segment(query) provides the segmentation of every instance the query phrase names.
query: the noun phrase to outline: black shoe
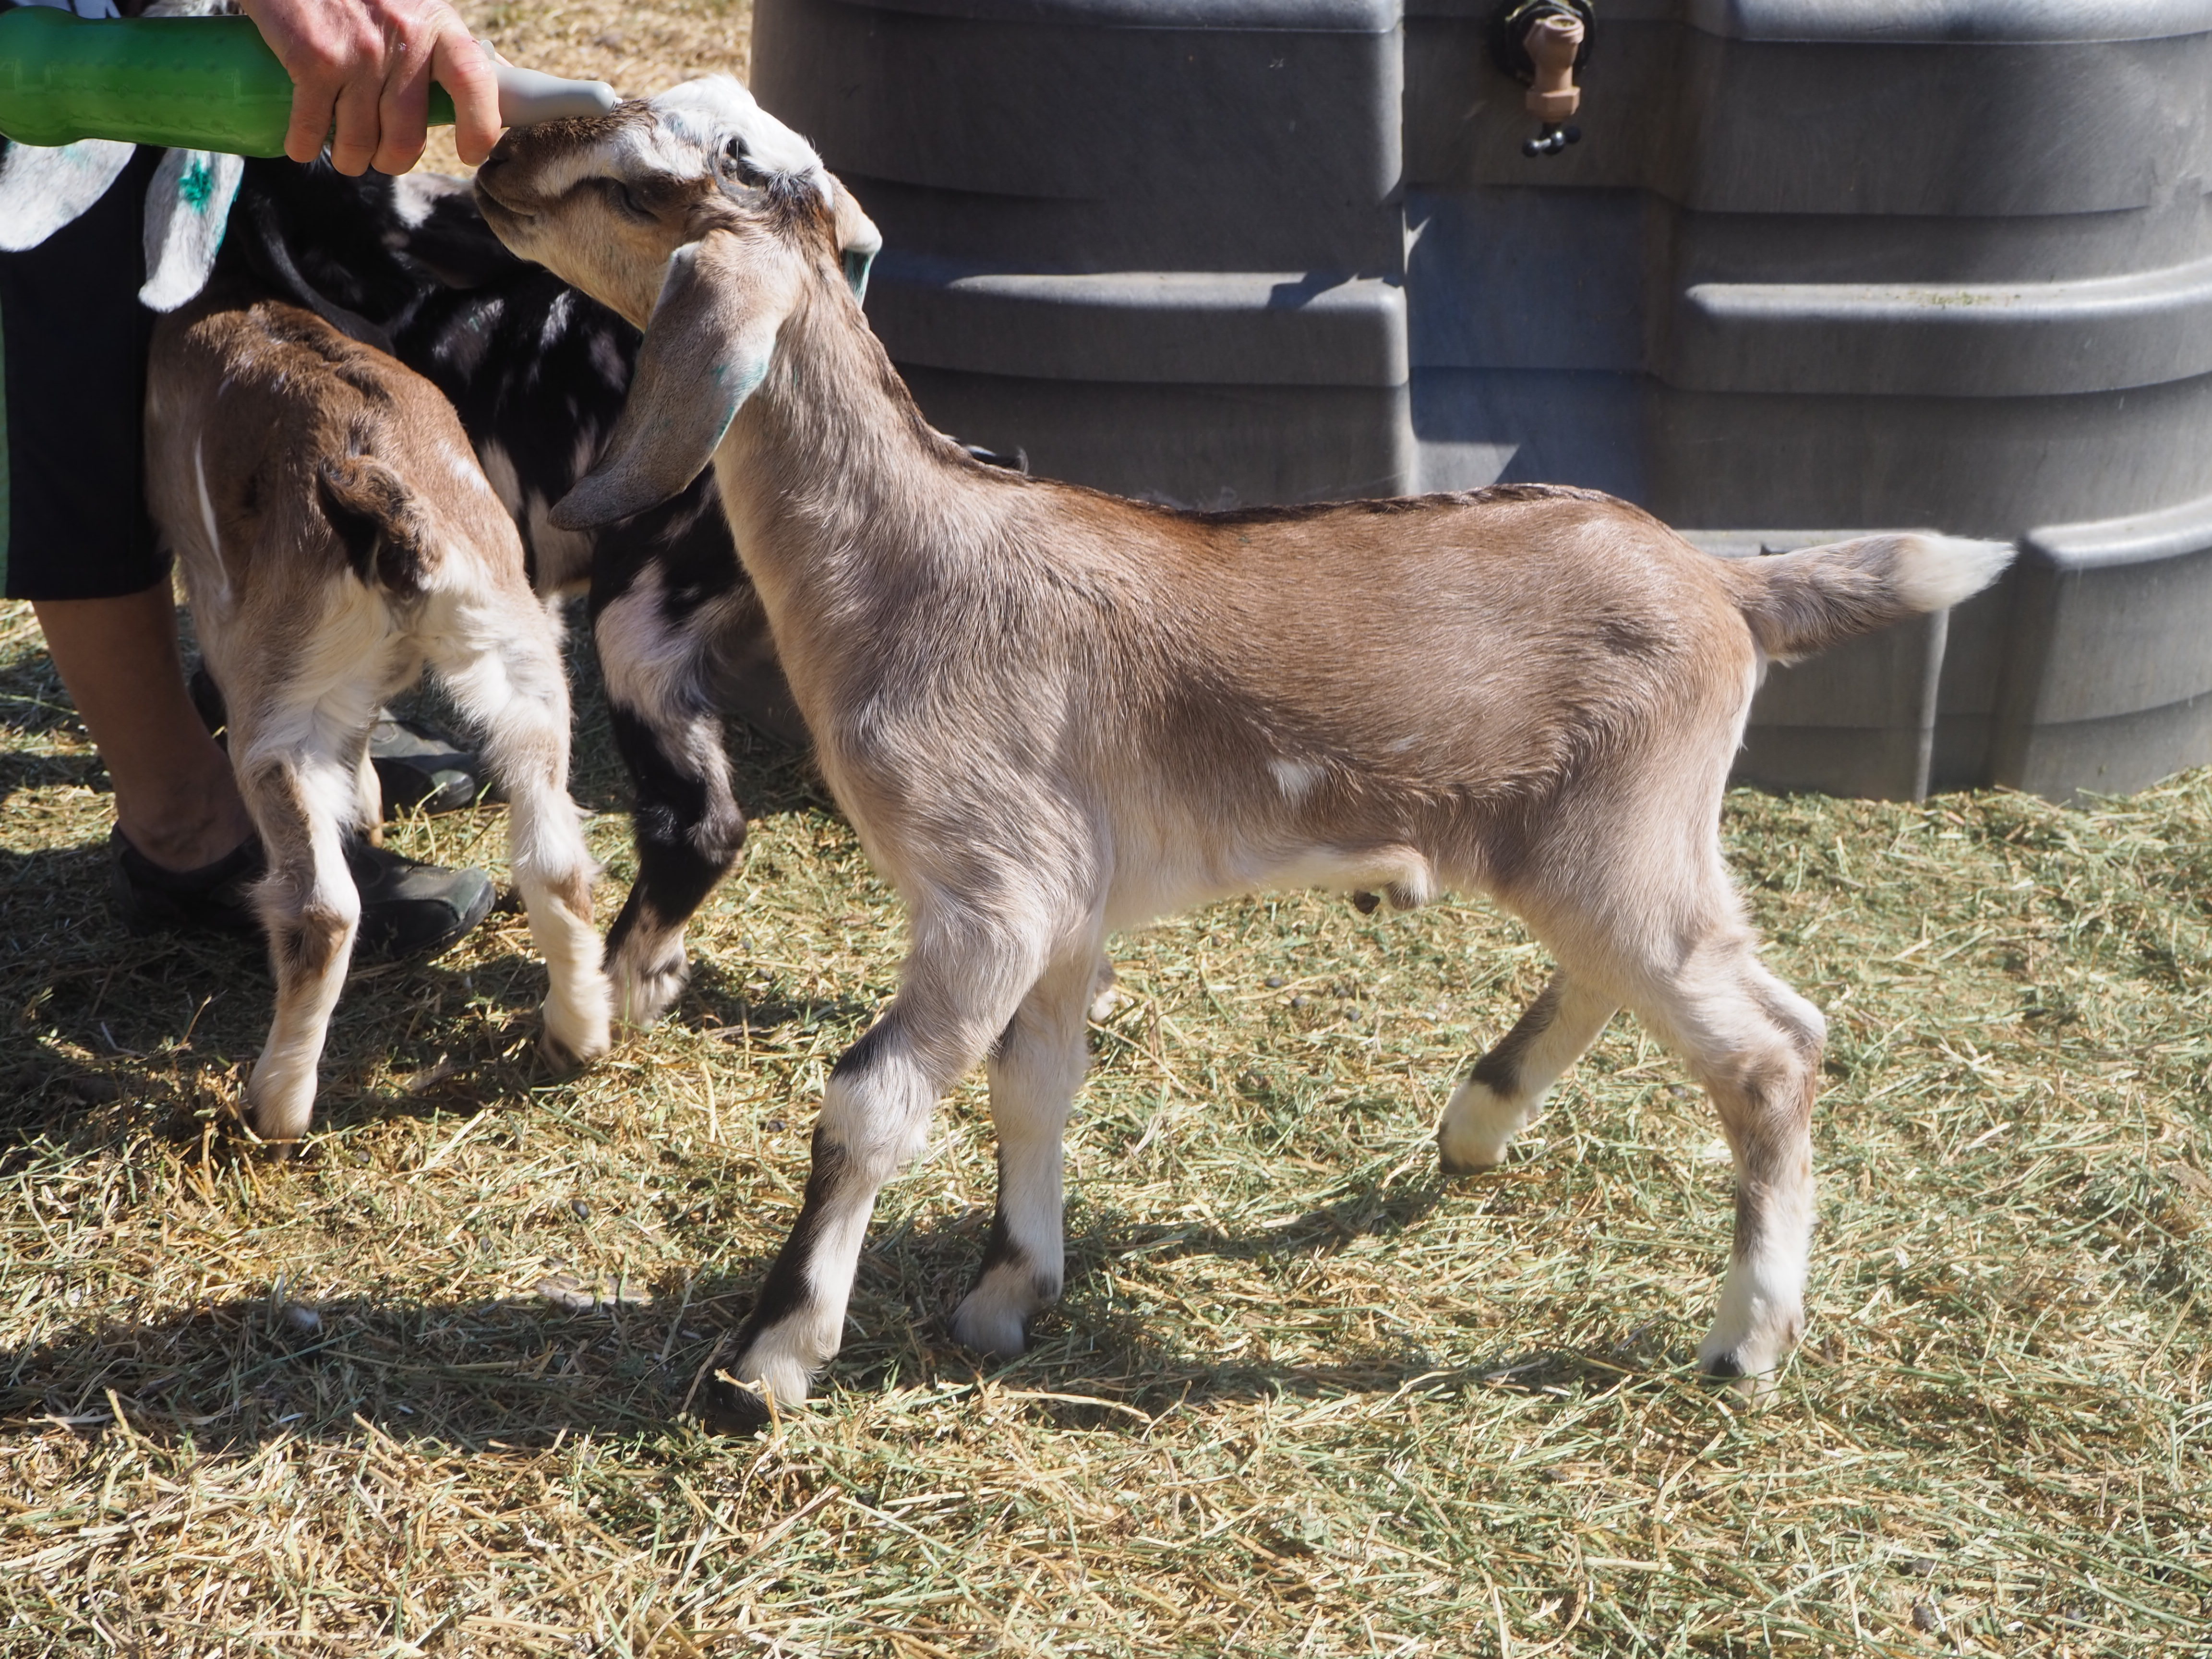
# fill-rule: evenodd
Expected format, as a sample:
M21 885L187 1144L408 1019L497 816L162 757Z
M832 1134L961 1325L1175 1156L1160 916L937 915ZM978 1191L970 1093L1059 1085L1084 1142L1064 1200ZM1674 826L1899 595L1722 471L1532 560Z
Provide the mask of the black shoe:
M353 838L346 846L346 861L360 893L362 908L356 946L356 958L374 963L429 958L441 953L470 933L490 913L497 896L489 874L474 868L448 869L414 860Z
M378 775L386 818L416 810L432 815L462 810L485 794L478 758L426 723L381 713L371 732L368 751ZM196 666L188 682L191 697L205 726L222 741L227 736L227 713L222 694L204 664Z
M362 915L353 957L359 963L387 963L433 957L464 938L489 914L496 895L488 874L476 869L447 870L352 840L346 844L346 861L362 899ZM250 839L222 859L194 871L170 872L146 859L118 830L110 837L112 878L117 904L127 927L134 933L167 932L257 934L261 930L250 891L266 867L258 838Z
M461 810L474 805L485 792L477 757L462 750L427 724L397 717L386 711L377 720L369 736L368 753L379 779L386 818L413 810L433 815Z
M154 863L137 849L118 828L111 832L109 848L112 890L117 907L128 929L134 933L164 932L250 934L260 932L260 923L251 901L251 887L265 872L265 862L258 836L251 836L223 858L193 871L173 872Z

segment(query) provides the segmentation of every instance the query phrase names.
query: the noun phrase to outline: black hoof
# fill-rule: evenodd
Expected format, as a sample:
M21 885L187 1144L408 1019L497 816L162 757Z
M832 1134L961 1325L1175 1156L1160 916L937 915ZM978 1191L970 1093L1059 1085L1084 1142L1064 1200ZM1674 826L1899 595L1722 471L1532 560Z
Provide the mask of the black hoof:
M694 1405L704 1426L712 1433L735 1437L757 1435L768 1430L772 1419L767 1403L759 1394L718 1373L706 1380Z
M1705 1376L1716 1381L1730 1382L1742 1379L1747 1374L1736 1355L1731 1352L1719 1355L1701 1363L1700 1370Z

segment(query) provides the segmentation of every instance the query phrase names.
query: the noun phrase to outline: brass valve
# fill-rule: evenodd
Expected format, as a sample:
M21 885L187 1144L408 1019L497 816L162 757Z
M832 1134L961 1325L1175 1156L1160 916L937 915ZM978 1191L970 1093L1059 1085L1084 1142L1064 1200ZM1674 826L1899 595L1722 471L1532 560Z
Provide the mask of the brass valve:
M1566 123L1579 109L1581 95L1575 74L1588 59L1594 14L1588 0L1507 0L1492 22L1491 53L1501 70L1528 85L1525 108L1539 120L1539 132L1522 144L1523 155L1532 157L1558 154L1581 137L1580 129Z

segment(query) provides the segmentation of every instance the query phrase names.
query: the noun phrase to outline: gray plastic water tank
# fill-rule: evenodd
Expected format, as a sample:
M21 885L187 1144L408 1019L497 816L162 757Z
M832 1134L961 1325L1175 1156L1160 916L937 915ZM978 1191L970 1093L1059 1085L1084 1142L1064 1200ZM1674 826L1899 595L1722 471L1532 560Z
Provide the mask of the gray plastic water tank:
M1644 503L1717 553L1748 556L1858 530L1917 526L2021 540L2015 576L1957 611L1773 674L1756 705L1740 775L1770 786L1893 796L1993 781L2055 795L2136 788L2212 752L2212 0L1601 0L1577 146L1553 159L1520 155L1532 122L1484 50L1492 0L757 0L754 76L763 102L814 138L885 231L870 314L930 417L971 441L1027 452L1036 471L1195 506L1472 487L1502 479L1587 483Z

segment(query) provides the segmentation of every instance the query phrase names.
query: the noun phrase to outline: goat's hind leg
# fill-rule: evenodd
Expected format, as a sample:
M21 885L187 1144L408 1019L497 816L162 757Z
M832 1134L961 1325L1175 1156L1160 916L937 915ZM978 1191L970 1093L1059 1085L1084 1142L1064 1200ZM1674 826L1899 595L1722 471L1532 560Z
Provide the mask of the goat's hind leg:
M1489 1169L1502 1162L1510 1142L1533 1120L1556 1080L1594 1041L1617 1008L1614 1000L1583 978L1559 971L1510 1032L1480 1058L1448 1103L1437 1131L1441 1166L1446 1174L1467 1174Z
M634 823L638 876L608 937L609 968L620 1017L629 1024L649 1027L666 1012L689 977L684 933L689 919L731 868L743 846L747 825L732 793L724 726L714 696L714 665L719 638L712 605L672 617L657 576L640 578L599 608L594 623L613 734L635 789Z
M1065 1122L1087 1065L1087 1012L1102 975L1110 986L1112 973L1093 946L1060 959L1041 977L1004 1031L989 1060L990 1104L997 1143L999 1183L993 1226L975 1285L952 1316L952 1334L966 1346L985 1353L1012 1357L1026 1346L1028 1322L1060 1295L1064 1267L1063 1188Z
M344 982L360 917L360 897L344 859L342 824L350 818L355 803L353 756L334 753L337 744L323 734L311 732L302 746L264 752L257 744L258 721L233 716L232 750L242 796L258 829L267 860L267 871L254 894L267 937L277 1000L270 1031L246 1089L250 1126L268 1142L292 1143L305 1134L312 1121L319 1062L331 1014Z
M1686 998L1684 1025L1696 1031L1696 1039L1677 1037L1718 1110L1733 1155L1736 1182L1735 1234L1715 1324L1698 1349L1701 1366L1714 1376L1746 1380L1747 1394L1759 1395L1802 1336L1802 1296L1815 1213L1810 1128L1826 1029L1822 1014L1761 965L1747 937L1711 966L1711 990Z
M592 884L597 869L584 840L580 816L568 792L570 721L568 693L553 623L535 599L519 585L456 604L447 623L430 635L428 658L459 708L482 730L486 765L504 787L508 804L511 870L526 906L533 941L547 963L550 984L544 1008L544 1048L557 1064L586 1062L605 1053L611 1044L609 994L592 915Z
M1605 988L1680 1056L1712 1100L1735 1158L1735 1232L1716 1322L1698 1349L1703 1368L1758 1396L1796 1344L1803 1326L1802 1294L1814 1216L1810 1121L1826 1024L1819 1012L1764 969L1711 827L1717 802L1692 814L1679 793L1613 805L1613 821L1587 812L1578 823L1583 844L1604 849L1600 857L1547 865L1533 890L1514 895L1515 905L1562 963L1559 1024L1565 1026L1577 984ZM1579 1004L1593 1021L1601 1003L1593 995Z
M1714 1376L1740 1381L1753 1398L1771 1389L1770 1378L1793 1350L1803 1332L1802 1296L1814 1216L1810 1126L1825 1033L1823 1016L1760 964L1749 929L1734 916L1729 917L1679 960L1647 966L1640 983L1626 988L1630 1006L1686 1060L1717 1109L1733 1154L1736 1187L1734 1238L1715 1324L1699 1346L1700 1366Z

